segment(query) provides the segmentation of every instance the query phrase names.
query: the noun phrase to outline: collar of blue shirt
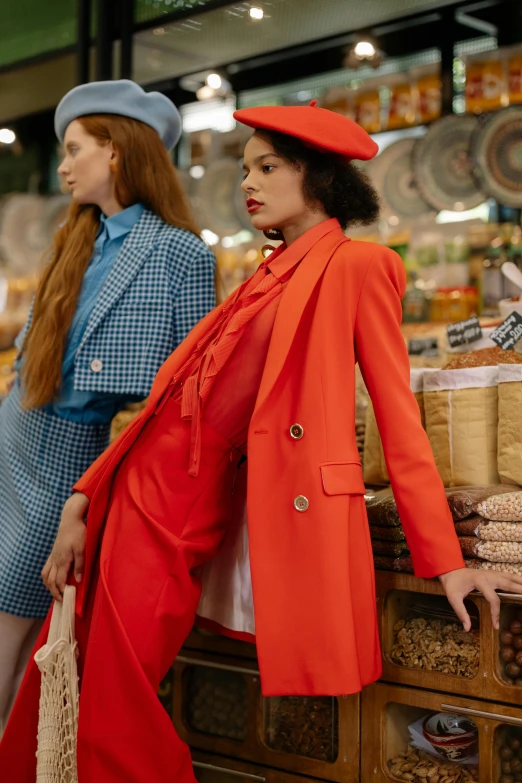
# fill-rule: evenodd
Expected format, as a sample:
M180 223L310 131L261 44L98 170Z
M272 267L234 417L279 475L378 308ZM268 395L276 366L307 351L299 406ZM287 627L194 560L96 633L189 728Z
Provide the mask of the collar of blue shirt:
M141 203L137 203L109 217L102 214L100 221L100 227L98 237L105 232L110 241L116 239L130 232L141 217L145 209Z

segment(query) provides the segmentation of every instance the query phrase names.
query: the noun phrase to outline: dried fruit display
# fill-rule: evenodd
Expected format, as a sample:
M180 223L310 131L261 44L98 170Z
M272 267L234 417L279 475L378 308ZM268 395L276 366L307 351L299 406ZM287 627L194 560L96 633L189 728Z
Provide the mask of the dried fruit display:
M397 622L394 628L394 642L391 652L391 657L394 662L405 667L436 671L468 678L477 676L479 665L479 633L475 630L464 632L461 625L437 619L428 619L421 617L411 617Z
M511 729L504 735L503 741L498 750L498 758L501 775L499 779L499 783L519 783L522 779L522 734L521 730Z
M422 750L417 750L409 745L405 752L400 753L388 762L388 768L393 778L410 783L472 783L478 780L478 770L473 767L468 767L441 761Z
M246 740L248 723L248 706L246 680L240 675L233 672L212 669L198 666L185 671L185 713L184 717L189 728L193 731L241 741Z
M499 635L499 644L500 668L504 678L509 684L518 686L522 685L522 611L513 607L507 608L507 616L503 612L502 621L502 629ZM522 767L520 771L522 775Z
M267 699L265 719L265 743L273 750L333 763L338 757L338 712L337 699L333 697L275 697Z

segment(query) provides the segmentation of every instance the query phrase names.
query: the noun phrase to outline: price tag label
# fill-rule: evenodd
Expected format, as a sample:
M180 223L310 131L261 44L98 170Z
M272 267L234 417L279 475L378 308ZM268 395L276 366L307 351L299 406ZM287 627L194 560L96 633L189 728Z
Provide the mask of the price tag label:
M500 347L505 350L513 349L515 345L522 337L522 317L518 312L513 312L503 322L489 337Z
M475 316L469 319L452 324L447 327L447 335L449 347L454 348L463 345L472 343L481 339L483 335L481 327L478 318Z
M412 356L437 357L439 353L438 339L433 337L427 338L413 338L408 341L408 353Z

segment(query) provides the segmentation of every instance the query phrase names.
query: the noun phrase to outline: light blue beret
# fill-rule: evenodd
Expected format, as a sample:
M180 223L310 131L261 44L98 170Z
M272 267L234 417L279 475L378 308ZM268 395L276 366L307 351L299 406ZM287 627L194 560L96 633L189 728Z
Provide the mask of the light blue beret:
M63 142L66 129L73 120L83 116L95 114L108 114L119 115L139 120L156 130L168 150L177 144L181 135L181 117L175 105L164 95L158 92L146 92L136 83L130 80L120 80L92 82L77 86L71 90L62 98L55 112L55 131L59 141Z

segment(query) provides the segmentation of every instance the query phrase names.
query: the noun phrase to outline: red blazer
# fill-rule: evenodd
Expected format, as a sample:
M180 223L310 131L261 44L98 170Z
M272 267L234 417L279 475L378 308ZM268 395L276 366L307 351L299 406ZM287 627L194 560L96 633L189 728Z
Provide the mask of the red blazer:
M430 577L465 566L428 439L421 425L418 406L410 390L408 354L400 328L402 299L406 278L401 258L392 251L376 244L346 240L336 219L323 223L324 232L313 229L316 240L289 282L279 306L259 394L249 430L247 512L258 655L264 694L349 694L378 679L381 671L374 584L374 569L364 501L364 486L355 435L355 362L359 363L374 406L391 482L418 577ZM203 334L220 317L221 305L197 326L160 369L146 409L86 473L74 488L90 497L85 575L77 597L81 614L109 496L112 476L178 371ZM292 437L290 427L301 424L302 437Z

